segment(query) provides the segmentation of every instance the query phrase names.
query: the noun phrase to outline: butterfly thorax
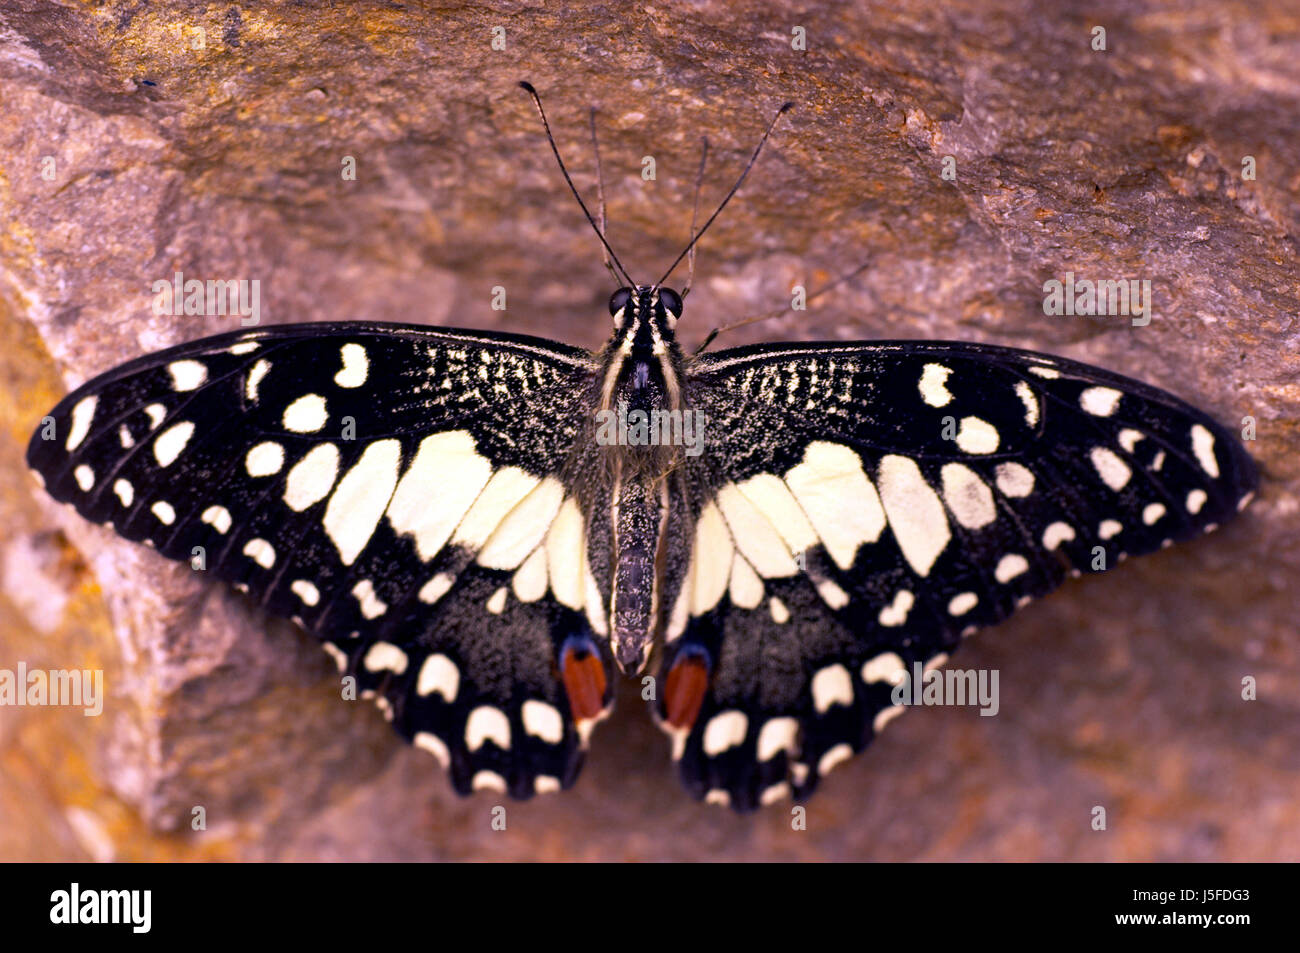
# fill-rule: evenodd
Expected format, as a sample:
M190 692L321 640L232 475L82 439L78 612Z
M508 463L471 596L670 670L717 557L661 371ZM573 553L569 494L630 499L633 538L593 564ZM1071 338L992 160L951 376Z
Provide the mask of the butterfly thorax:
M615 331L602 353L602 388L595 416L595 438L602 449L611 481L613 578L610 606L610 627L615 658L623 672L640 672L648 659L657 626L662 570L661 550L668 526L669 478L683 454L683 414L687 414L681 386L683 359L673 331L681 309L681 297L667 289L623 288L610 299Z

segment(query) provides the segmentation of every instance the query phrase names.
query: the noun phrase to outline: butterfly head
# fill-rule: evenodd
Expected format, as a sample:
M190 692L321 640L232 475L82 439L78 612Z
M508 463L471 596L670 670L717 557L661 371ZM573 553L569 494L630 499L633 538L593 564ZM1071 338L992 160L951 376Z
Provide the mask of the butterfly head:
M675 291L665 287L639 286L621 288L610 297L609 308L613 321L615 343L630 351L643 349L657 353L675 340L675 329L683 309L682 296Z

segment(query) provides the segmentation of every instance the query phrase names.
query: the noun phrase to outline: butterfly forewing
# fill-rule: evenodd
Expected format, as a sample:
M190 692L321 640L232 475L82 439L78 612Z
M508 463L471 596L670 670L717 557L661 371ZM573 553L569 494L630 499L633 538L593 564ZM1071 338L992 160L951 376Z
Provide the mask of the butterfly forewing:
M27 457L55 498L72 503L81 514L239 586L274 613L294 618L318 636L364 696L372 696L403 735L447 763L457 789L505 788L517 797L573 783L587 726L577 723L562 683L565 658L582 659L587 723L609 699L609 655L595 629L604 626L599 587L585 558L593 494L584 490L582 459L574 459L594 371L586 352L519 336L363 324L295 325L216 337L148 356L95 379L62 401L32 440Z
M1203 413L1157 389L1085 365L1013 349L935 342L882 342L877 344L753 346L705 357L691 369L688 397L707 417L707 451L685 467L695 536L690 564L675 583L662 674L671 689L658 701L658 714L672 733L684 780L695 795L745 808L788 793L808 794L826 771L865 745L896 713L890 691L915 664L938 666L963 638L1053 589L1071 572L1094 572L1212 528L1244 506L1255 484L1254 468L1239 442ZM707 686L690 676L707 669Z

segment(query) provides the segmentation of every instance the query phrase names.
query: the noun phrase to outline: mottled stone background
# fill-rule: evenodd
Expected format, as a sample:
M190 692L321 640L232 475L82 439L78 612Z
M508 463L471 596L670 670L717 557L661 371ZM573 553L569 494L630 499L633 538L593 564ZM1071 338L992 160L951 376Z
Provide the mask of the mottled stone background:
M0 667L102 667L111 693L103 718L57 709L0 709L0 859L117 858L1295 860L1300 853L1300 423L1297 234L1300 218L1300 12L1291 0L1041 3L1035 0L600 4L346 4L5 0L0 26ZM298 630L50 503L27 477L20 455L40 416L71 386L140 353L235 327L233 318L154 317L149 286L171 276L260 279L264 323L374 318L533 332L595 347L607 332L608 281L594 239L565 191L518 79L540 88L580 188L595 191L586 112L598 107L614 244L635 276L652 280L685 242L700 137L711 143L704 202L720 198L780 102L798 103L737 200L704 242L682 336L697 343L712 325L781 306L796 282L814 287L869 261L870 269L805 312L740 330L729 340L913 337L1001 342L1080 358L1168 388L1231 425L1254 416L1263 492L1244 518L1205 539L1075 582L964 648L957 664L1001 670L1001 714L928 709L896 721L871 751L832 775L796 833L786 806L745 818L692 802L679 790L664 741L632 691L600 731L575 791L509 807L507 831L489 829L496 794L458 800L430 758L399 743L369 704L340 702L332 665ZM1096 278L1150 278L1156 306L1150 326L1042 314L1042 283L1067 271ZM192 806L206 807L207 832L189 831ZM508 289L508 311L491 310L492 286ZM1108 809L1108 830L1091 830L1093 806ZM1258 701L1241 700L1246 675L1258 680ZM342 157L356 157L356 181L341 178ZM644 155L655 157L657 180L642 181ZM939 177L945 155L955 158L956 181ZM1095 25L1106 27L1106 50L1091 49ZM804 27L808 49L792 49L793 28Z

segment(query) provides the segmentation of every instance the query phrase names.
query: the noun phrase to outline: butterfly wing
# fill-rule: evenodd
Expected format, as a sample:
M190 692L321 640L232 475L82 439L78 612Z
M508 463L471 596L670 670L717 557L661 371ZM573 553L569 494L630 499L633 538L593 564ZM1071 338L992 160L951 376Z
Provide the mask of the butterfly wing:
M1255 484L1255 467L1239 442L1208 416L1165 392L1086 365L1014 349L936 342L764 345L726 351L701 359L689 372L689 402L704 412L707 447L684 475L695 519L691 563L673 595L657 714L673 735L683 779L693 794L745 808L790 793L807 795L830 768L860 749L902 708L892 705L891 690L918 663L935 668L968 635L1057 587L1069 573L1093 572L1213 528L1243 508Z
M238 586L272 613L293 618L318 637L365 697L373 697L401 734L448 764L456 789L501 788L518 797L573 783L588 729L609 703L609 656L592 625L605 626L599 593L585 562L585 523L589 506L572 456L594 370L588 352L512 335L359 323L271 327L201 340L136 360L87 383L56 406L29 443L28 460L55 499L71 503L81 515Z

